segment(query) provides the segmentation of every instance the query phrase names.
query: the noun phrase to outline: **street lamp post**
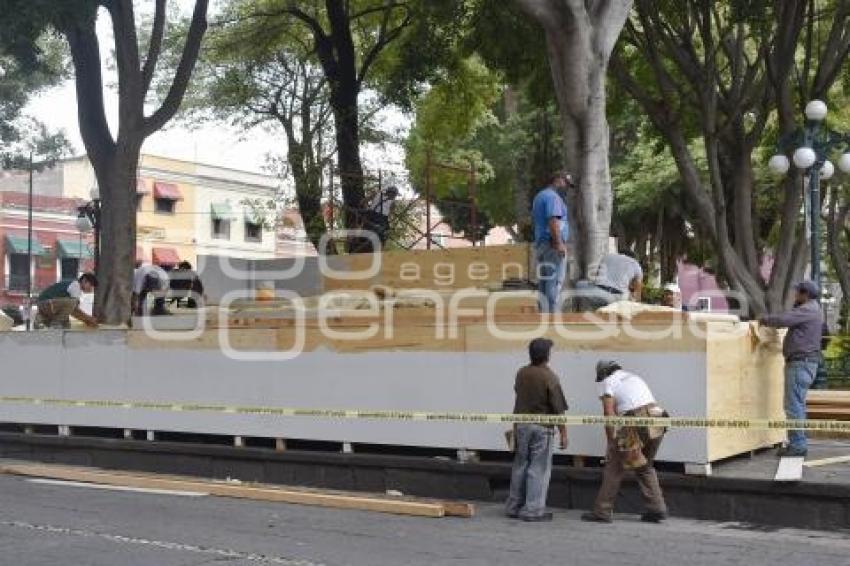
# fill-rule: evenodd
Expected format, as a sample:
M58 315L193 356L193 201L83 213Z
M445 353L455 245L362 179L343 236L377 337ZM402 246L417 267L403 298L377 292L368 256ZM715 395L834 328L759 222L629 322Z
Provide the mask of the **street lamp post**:
M100 244L101 214L101 202L98 187L93 187L90 192L91 200L83 205L78 207L78 212L77 227L80 228L84 219L88 228L87 232L93 229L94 251L93 255L95 274L99 266Z
M850 140L850 136L830 130L825 124L828 109L825 103L819 100L812 100L805 107L805 126L779 143L781 152L772 156L768 163L769 170L782 176L788 172L792 161L795 167L804 172L808 181L808 216L811 263L810 278L821 289L822 277L821 270L820 217L821 210L820 181L829 179L835 174L835 166L827 157L841 148L845 151L838 160L838 166L845 173L850 173L850 152L847 151ZM791 161L787 156L788 151L793 151Z
M82 263L83 235L89 233L93 228L93 222L91 221L83 207L78 207L78 217L75 223L79 233L78 265L78 271L82 272Z

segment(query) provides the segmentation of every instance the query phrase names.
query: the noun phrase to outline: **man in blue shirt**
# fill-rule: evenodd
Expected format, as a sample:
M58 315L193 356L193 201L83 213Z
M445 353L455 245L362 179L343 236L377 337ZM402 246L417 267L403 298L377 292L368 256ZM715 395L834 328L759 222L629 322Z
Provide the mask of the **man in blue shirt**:
M559 311L559 298L566 275L566 243L569 237L568 214L567 207L559 191L564 191L575 186L571 177L567 172L559 171L553 175L548 186L539 191L533 200L532 213L539 296L539 308L542 313Z

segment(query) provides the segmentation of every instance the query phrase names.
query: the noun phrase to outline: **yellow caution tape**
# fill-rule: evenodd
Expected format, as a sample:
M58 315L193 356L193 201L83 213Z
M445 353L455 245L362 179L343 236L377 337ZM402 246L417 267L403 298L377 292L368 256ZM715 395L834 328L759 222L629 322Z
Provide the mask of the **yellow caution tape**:
M450 422L557 425L666 427L671 428L713 428L758 430L777 429L835 431L850 431L850 421L825 420L746 419L700 418L655 418L555 415L402 411L286 408L274 407L248 407L221 405L131 401L93 400L78 400L26 397L0 396L0 403L62 407L83 408L140 409L177 412L204 412L274 416L281 417L305 417L331 419L355 419L438 422Z

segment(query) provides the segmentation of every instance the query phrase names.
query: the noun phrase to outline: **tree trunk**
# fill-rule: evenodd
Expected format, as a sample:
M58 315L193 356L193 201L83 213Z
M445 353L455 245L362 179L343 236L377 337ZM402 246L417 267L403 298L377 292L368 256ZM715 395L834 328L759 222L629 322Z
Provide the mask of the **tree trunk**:
M555 0L518 0L522 8L544 28L547 40L548 57L564 129L564 157L566 165L578 184L578 200L576 240L579 263L579 277L593 276L608 247L613 198L608 158L609 134L606 113L606 74L610 55L627 18L632 0L603 0L588 9L586 2Z
M828 248L842 293L842 308L846 308L850 300L850 262L848 258L850 251L842 243L842 239L847 237L847 220L850 213L850 203L841 202L839 187L834 186L830 192L827 225L827 242Z
M335 135L337 146L337 155L341 189L345 208L343 215L345 226L349 229L360 228L360 219L357 212L363 206L364 198L364 177L360 154L358 100L357 86L351 85L340 85L335 88L341 91L332 93L331 100L335 122Z
M138 164L140 147L132 146L128 148L119 148L109 166L95 173L100 190L102 210L109 214L101 214L99 262L97 268L100 284L95 295L99 318L111 324L120 324L130 321L132 284L136 239L136 193Z
M313 150L308 148L309 140L302 142L298 142L291 128L286 128L288 141L287 159L291 169L295 187L296 199L300 213L308 238L318 252L322 252L320 245L321 240L327 230L321 205L322 190L320 173L313 164L314 160L309 158L307 153Z

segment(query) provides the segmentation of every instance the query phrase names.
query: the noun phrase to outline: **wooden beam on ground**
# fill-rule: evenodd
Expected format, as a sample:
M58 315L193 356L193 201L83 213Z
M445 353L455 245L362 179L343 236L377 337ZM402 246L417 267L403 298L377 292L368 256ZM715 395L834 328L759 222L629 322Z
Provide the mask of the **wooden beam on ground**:
M441 517L445 516L472 517L475 511L473 504L432 500L423 500L407 497L398 498L381 495L361 494L346 492L246 484L192 479L176 476L159 476L151 474L114 472L102 470L54 465L32 464L0 464L0 473L30 477L36 477L115 486L206 493L215 496L335 508L427 517Z
M842 456L827 458L805 462L803 466L810 467L817 467L834 464L850 463L850 455L846 456Z

